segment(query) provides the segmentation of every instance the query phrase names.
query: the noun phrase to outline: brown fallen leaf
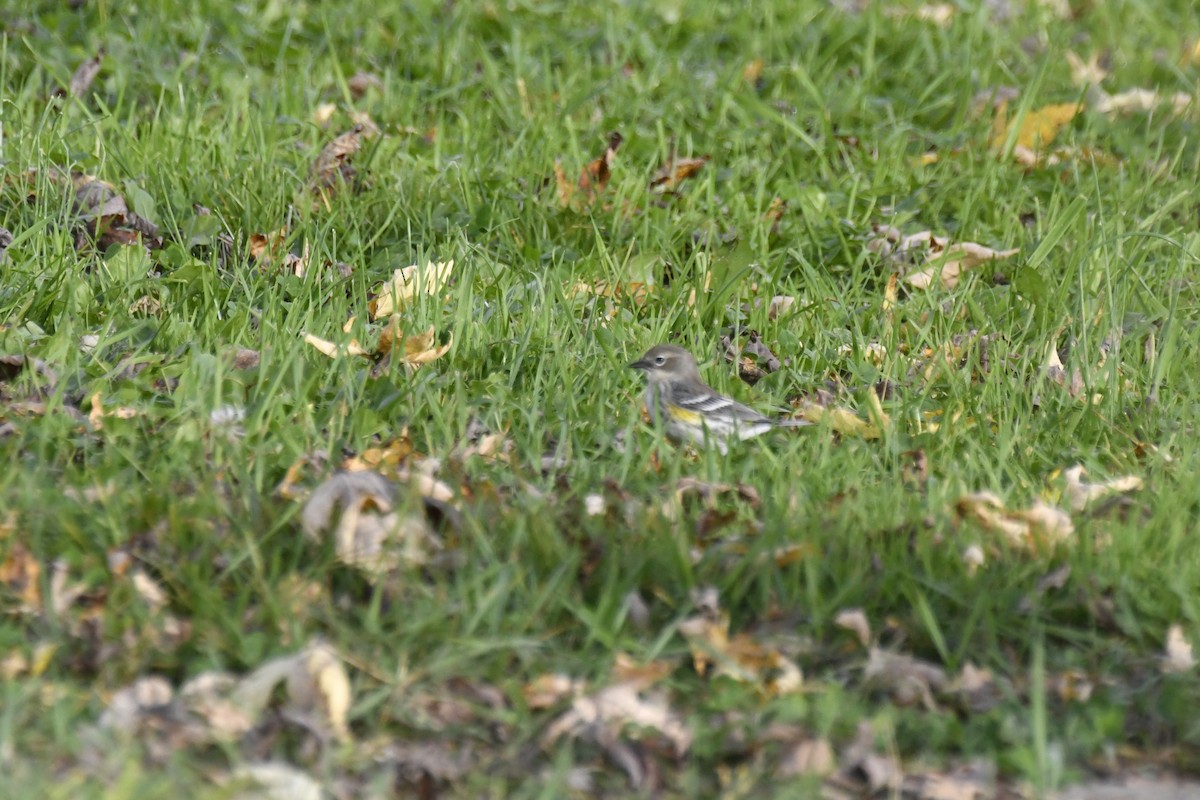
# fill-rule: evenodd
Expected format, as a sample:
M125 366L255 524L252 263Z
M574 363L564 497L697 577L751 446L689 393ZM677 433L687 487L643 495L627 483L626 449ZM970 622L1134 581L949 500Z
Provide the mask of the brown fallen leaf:
M347 86L352 96L356 99L360 98L371 90L383 90L383 82L376 74L359 71L349 78L347 82Z
M577 181L573 185L567 179L560 162L555 162L555 175L560 205L562 207L586 208L592 205L607 186L617 151L623 142L623 136L618 132L613 132L609 137L607 145L603 154L587 164L583 169Z
M553 673L538 676L523 686L521 691L526 703L531 710L540 710L552 707L566 699L581 696L586 690L586 682L560 673Z
M879 254L888 264L900 267L905 280L917 289L927 289L939 282L947 288L954 288L963 272L988 261L1008 258L1019 252L1019 248L1007 250L997 250L972 242L955 243L944 237L936 236L927 230L906 236L893 226L874 226L866 244L867 250ZM902 268L907 265L926 267L913 273Z
M111 184L88 174L76 171L68 173L53 167L47 174L55 185L69 185L73 191L72 210L77 219L83 224L83 230L77 233L77 250L90 244L103 251L113 244L138 244L154 248L161 247L162 242L156 225L130 210L123 195Z
M340 135L324 146L310 167L308 179L308 190L318 195L328 203L329 198L345 185L352 184L357 174L350 162L351 158L361 149L365 127L358 123L350 130Z
M679 631L687 640L692 653L694 667L701 676L707 675L712 666L712 676L724 676L755 687L770 697L801 691L804 684L801 669L775 646L759 642L746 633L729 636L729 615L704 613L680 622Z
M135 408L128 406L120 406L106 410L102 407L101 392L95 392L91 397L91 410L88 415L88 419L94 430L103 429L103 419L131 419L139 415L139 411Z
M643 306L653 296L653 288L651 284L637 281L611 282L601 279L590 282L578 281L567 291L567 297L592 296L619 299L627 298L636 306Z
M445 344L436 344L436 332L433 326L420 333L404 336L400 331L400 317L394 316L381 334L375 355L382 359L390 357L409 367L418 367L436 360L446 354L453 345L453 333Z
M867 686L886 690L897 705L909 706L919 702L928 710L935 710L934 693L943 691L949 683L944 671L937 665L906 654L892 652L871 646L868 651L868 661L864 671L863 681Z
M338 344L311 334L305 333L302 339L307 343L329 358L339 358L347 356L370 356L374 353L364 348L354 339L344 344Z
M710 160L710 156L705 156L686 158L676 158L673 153L671 158L659 170L652 178L649 185L652 192L663 194L673 193L683 181L695 175Z
M68 86L65 90L61 88L55 91L54 96L61 97L68 95L78 98L83 97L100 72L104 55L103 48L96 55L80 64L73 74Z
M38 561L21 541L14 539L9 542L4 559L0 564L0 584L8 598L15 601L14 610L22 614L37 614L42 611L41 566Z
M759 84L764 66L764 61L762 57L757 57L746 63L741 72L741 79L746 83L756 87Z

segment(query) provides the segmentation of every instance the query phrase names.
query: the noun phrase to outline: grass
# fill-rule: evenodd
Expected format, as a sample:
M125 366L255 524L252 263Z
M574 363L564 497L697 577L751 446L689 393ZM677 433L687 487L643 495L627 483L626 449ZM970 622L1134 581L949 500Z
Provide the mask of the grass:
M696 735L689 759L660 758L665 796L765 795L797 790L773 772L779 745L759 738L775 722L846 747L864 721L908 763L941 767L983 756L1005 782L1037 794L1089 773L1159 760L1186 772L1200 765L1197 672L1164 676L1158 666L1169 624L1200 632L1195 425L1200 389L1190 356L1197 323L1196 115L1080 113L1054 142L1108 154L1027 170L988 149L993 114L971 111L978 91L1018 86L1013 113L1080 99L1064 52L1110 54L1109 92L1138 87L1195 93L1198 65L1177 59L1199 33L1188 2L1083 4L1066 20L1039 6L1001 21L965 3L948 27L883 12L779 0L750 12L703 3L344 3L82 5L0 3L1 224L15 235L0 273L0 352L44 360L56 379L27 367L4 375L2 503L0 654L49 660L0 682L0 764L23 795L131 797L222 792L208 778L254 757L278 757L363 794L414 791L357 750L184 748L158 759L136 738L95 755L89 731L114 691L142 675L163 674L175 685L210 668L244 672L321 636L348 659L356 694L350 722L359 742L447 741L472 753L471 765L440 788L449 796L562 796L573 765L594 765L605 797L630 792L623 774L584 743L539 744L555 712L528 709L521 687L554 671L605 685L617 652L675 664L664 687ZM451 567L410 571L373 585L300 533L299 504L275 494L289 466L308 455L310 485L344 459L406 432L418 453L444 459L443 479L463 492ZM663 340L689 345L712 384L765 411L838 379L865 417L870 384L889 379L898 390L881 405L893 422L879 441L836 435L825 426L689 458L639 420L640 379L623 365ZM1098 477L1135 474L1147 485L1124 512L1077 516L1074 544L1024 554L953 511L962 494L989 489L1016 509L1058 492L1057 471L1078 462ZM366 299L396 267L454 259L450 293L419 296L402 317L409 333L434 326L450 353L411 374L397 363L374 379L362 359L328 359L303 342L303 333L372 340ZM862 681L863 654L834 621L847 608L863 608L880 642L959 673L967 663L991 669L1002 697L984 711L899 705ZM733 631L788 645L809 686L798 695L696 674L679 628L703 586L716 586ZM902 290L894 313L882 311L891 267L864 248L874 222L1021 252L973 271L954 289ZM162 250L77 248L71 192L52 178L55 166L104 178L164 234ZM315 206L303 186L319 148L352 124L346 110L365 111L383 131L353 159L362 185ZM754 487L762 503L719 502L728 522L696 539L712 515L698 503L673 519L656 511L684 476ZM625 136L602 200L580 210L560 207L553 176L556 159L572 181L613 130ZM722 330L749 325L786 364L750 388L717 353ZM508 702L451 725L417 703L458 681L497 686ZM293 252L308 244L310 269L303 278L248 263L247 238L286 227ZM34 584L49 598L55 563L85 595L69 607L22 609L17 563L40 565ZM114 564L127 557L156 580L186 632L172 637ZM646 186L672 150L712 160L663 203ZM921 379L911 359L973 331L992 337L985 366L975 348ZM448 458L474 422L511 440L509 463ZM578 296L572 286L599 281L652 283L646 302ZM84 98L47 99L102 47L102 72ZM1041 373L1056 346L1095 402L1072 396ZM752 303L777 294L798 300L777 320ZM211 418L229 404L246 410L237 436ZM360 70L383 82L356 99L347 82ZM1067 674L1094 686L1087 698L1054 689ZM94 402L135 413L85 423ZM972 576L961 555L981 543L988 561ZM928 459L927 479L904 479L916 450ZM625 599L635 592L648 604L648 621L634 621ZM320 103L339 107L327 129L311 121ZM608 497L607 514L584 514L585 497ZM234 367L239 347L259 353L257 367ZM803 557L780 564L771 555L794 544ZM1071 570L1060 587L1038 583L1062 566ZM777 197L788 204L774 231L768 213ZM144 296L158 302L157 315L130 309ZM563 467L543 474L545 455L561 455ZM757 83L743 71L761 58Z

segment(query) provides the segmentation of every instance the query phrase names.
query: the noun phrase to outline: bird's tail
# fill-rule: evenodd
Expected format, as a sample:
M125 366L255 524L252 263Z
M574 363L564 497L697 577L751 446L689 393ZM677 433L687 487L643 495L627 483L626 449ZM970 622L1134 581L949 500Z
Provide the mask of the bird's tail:
M804 427L814 425L812 421L804 419L789 418L787 419L778 419L773 422L778 427L786 427L790 428L797 427Z

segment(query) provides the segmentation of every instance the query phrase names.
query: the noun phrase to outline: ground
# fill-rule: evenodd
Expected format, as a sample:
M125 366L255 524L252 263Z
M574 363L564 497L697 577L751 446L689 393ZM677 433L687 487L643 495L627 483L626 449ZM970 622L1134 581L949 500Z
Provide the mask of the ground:
M1059 792L1191 792L1200 761L1200 679L1191 648L1200 635L1196 368L1200 30L1191 2L769 2L372 2L112 3L0 2L0 449L10 468L0 471L0 765L13 796L130 797L1040 797ZM644 416L642 376L626 364L663 341L691 349L710 385L765 414L813 421L720 450L672 444Z

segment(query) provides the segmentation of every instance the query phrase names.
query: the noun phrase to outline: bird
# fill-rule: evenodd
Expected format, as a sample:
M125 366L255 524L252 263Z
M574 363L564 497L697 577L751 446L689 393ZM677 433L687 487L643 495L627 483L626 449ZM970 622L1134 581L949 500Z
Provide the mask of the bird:
M675 441L703 445L712 444L723 454L727 453L729 439L743 440L755 437L776 428L805 426L811 424L808 420L770 418L714 390L702 381L695 357L687 350L672 344L661 344L650 348L643 356L627 366L645 373L647 380L645 403L648 412L656 424L663 426L668 436Z

